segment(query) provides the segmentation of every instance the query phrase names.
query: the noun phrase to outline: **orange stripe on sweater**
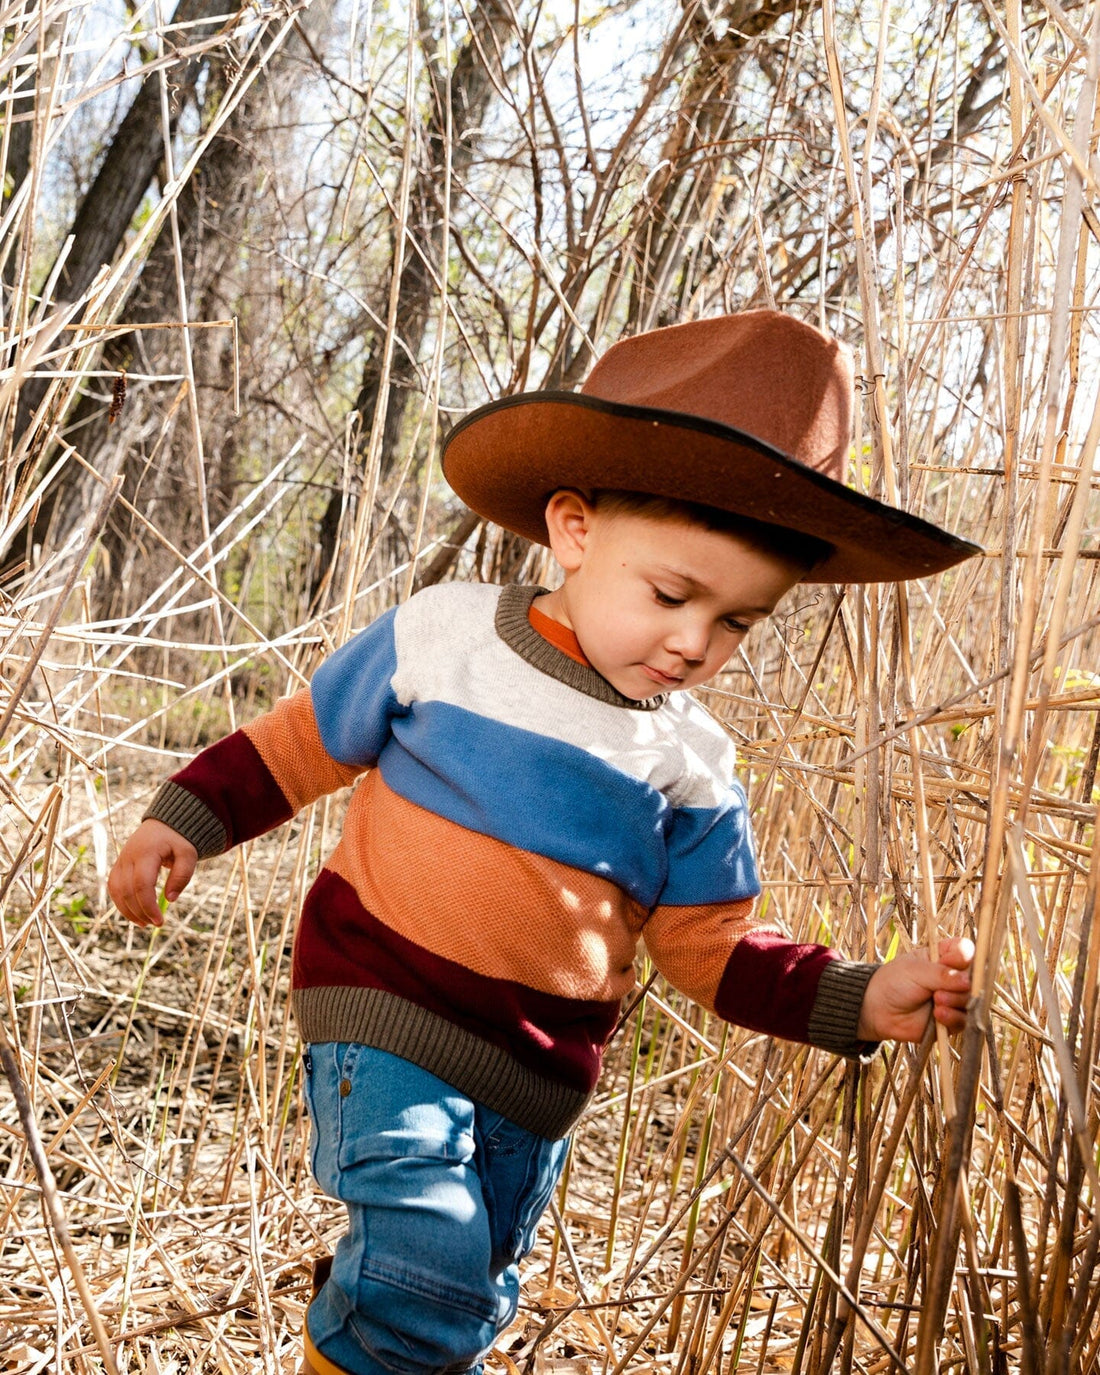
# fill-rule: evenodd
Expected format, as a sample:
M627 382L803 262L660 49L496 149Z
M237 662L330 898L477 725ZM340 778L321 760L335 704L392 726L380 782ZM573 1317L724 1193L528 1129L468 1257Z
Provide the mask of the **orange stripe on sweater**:
M340 764L325 750L320 737L308 687L278 701L272 711L242 728L295 812L318 798L351 784L362 770L356 767Z
M484 976L513 981L547 994L579 999L618 1000L634 986L633 963L638 936L647 914L612 882L463 828L394 794L376 769L366 776L351 800L340 844L326 866L353 886L361 902L376 918L410 941Z
M646 948L658 969L671 984L713 1012L720 982L733 949L743 937L762 926L754 917L755 898L724 904L657 907L644 932Z

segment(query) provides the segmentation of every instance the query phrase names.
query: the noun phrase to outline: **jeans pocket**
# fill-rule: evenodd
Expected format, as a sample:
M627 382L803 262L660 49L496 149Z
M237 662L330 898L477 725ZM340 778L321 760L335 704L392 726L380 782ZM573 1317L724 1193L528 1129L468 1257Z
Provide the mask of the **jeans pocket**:
M338 1120L337 1165L341 1172L352 1170L365 1163L423 1159L459 1163L469 1160L473 1152L473 1105L419 1066L373 1048L353 1043L337 1048L336 1079L332 1100Z

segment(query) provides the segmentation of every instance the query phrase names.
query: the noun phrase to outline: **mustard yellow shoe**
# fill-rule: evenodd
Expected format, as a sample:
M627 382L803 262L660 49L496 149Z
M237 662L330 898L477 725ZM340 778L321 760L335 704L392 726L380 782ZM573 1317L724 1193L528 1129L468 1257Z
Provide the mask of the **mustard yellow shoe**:
M349 1375L346 1371L320 1353L313 1344L307 1329L303 1329L304 1354L303 1362L300 1368L300 1375Z

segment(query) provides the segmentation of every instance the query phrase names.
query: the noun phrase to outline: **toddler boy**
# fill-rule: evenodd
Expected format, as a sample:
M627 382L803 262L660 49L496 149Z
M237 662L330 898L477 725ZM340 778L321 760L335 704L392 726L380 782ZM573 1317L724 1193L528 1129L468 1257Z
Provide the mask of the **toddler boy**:
M451 584L429 588L385 614L321 665L308 687L200 755L163 785L114 867L109 889L122 914L140 925L161 924L154 883L167 866L166 897L179 897L197 861L280 824L317 797L355 782L341 839L306 898L293 959L293 1006L304 1043L314 1171L322 1189L346 1203L350 1225L307 1313L305 1372L380 1375L475 1371L518 1304L518 1267L559 1176L570 1130L596 1086L602 1051L632 985L638 940L671 983L736 1024L856 1056L883 1038L919 1039L932 1016L953 1031L964 1023L972 945L945 939L936 962L914 954L877 966L846 961L824 946L794 943L753 916L758 882L747 806L728 735L684 690L708 681L796 582L894 581L940 570L975 552L975 546L843 487L853 381L846 351L817 331L777 312L759 311L678 326L623 341L604 356L581 393L536 392L484 406L451 431L443 460L448 481L477 512L550 547L565 577L557 589Z

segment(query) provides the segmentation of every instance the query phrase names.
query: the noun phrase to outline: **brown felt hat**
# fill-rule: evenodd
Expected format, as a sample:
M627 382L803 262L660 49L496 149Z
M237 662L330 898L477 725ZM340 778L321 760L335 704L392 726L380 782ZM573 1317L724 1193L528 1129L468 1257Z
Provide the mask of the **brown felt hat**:
M843 483L850 447L853 369L846 347L787 314L760 310L687 323L628 338L613 346L598 362L580 392L538 391L515 395L481 407L455 425L444 443L443 470L450 485L474 511L536 542L547 543L544 509L551 494L561 488L626 490L702 504L810 535L831 545L834 551L814 567L808 579L817 582L897 581L939 572L982 550L917 517L856 492Z

